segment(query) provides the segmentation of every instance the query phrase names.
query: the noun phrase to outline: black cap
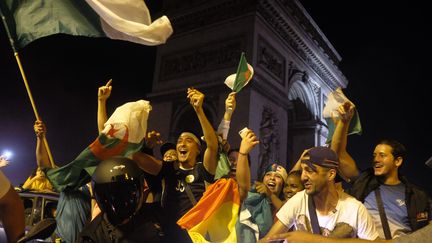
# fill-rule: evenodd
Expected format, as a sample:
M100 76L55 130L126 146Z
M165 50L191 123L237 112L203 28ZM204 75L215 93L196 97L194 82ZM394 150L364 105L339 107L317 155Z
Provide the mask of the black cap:
M350 180L344 176L339 167L340 162L338 157L336 153L328 147L318 146L319 147L314 147L308 150L305 155L309 155L309 159L304 159L300 162L305 163L315 171L316 171L316 169L315 165L319 165L319 166L332 169L336 169L337 173L335 180L337 182L339 182L344 181L349 182Z

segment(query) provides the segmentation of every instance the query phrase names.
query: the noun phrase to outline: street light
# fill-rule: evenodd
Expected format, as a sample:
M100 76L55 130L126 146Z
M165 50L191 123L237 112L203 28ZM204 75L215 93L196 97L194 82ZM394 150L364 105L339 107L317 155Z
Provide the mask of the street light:
M0 157L4 158L6 160L10 160L13 155L13 154L12 152L8 150L4 150L2 154L1 156L0 154Z

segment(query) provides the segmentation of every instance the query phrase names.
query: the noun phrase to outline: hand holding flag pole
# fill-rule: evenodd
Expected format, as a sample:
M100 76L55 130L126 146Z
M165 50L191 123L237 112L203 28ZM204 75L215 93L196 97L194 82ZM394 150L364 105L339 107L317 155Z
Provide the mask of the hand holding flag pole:
M23 80L26 90L36 118L36 120L41 120L41 119L37 111L37 109L30 89L24 70L20 60L19 54L16 47L15 48L15 43L14 39L13 39L7 24L6 19L0 7L0 13L2 20L4 26L10 43L12 49ZM45 137L43 137L43 142L45 146L51 165L53 168L55 166L50 148L49 149L48 143Z

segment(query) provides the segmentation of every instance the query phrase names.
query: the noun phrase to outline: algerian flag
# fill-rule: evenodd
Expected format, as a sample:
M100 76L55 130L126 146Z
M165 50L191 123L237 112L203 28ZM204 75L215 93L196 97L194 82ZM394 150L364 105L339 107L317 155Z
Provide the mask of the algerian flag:
M86 2L79 0L4 0L0 2L0 10L5 15L7 24L11 33L11 37L16 41L19 48L22 48L31 42L39 38L59 33L92 37L107 37L113 39L124 40L146 45L156 45L164 43L173 31L169 20L165 15L152 22L148 8L143 0L86 0Z
M225 84L235 92L239 92L243 87L247 85L252 78L254 73L253 67L249 64L247 62L245 56L245 55L242 51L241 55L240 62L239 62L236 74L233 74L227 77L225 81Z
M147 127L147 120L151 107L148 101L141 100L134 102L130 102L118 107L105 124L104 128L99 137L83 151L78 156L74 161L60 168L48 169L47 176L57 191L61 191L71 189L77 189L90 181L92 175L99 162L113 156L128 156L140 150L142 145L142 141L146 133Z
M329 94L326 104L323 110L323 116L327 123L329 132L328 134L326 143L330 143L335 129L335 125L332 118L339 119L338 107L346 102L351 102L343 93L340 87L334 91ZM348 131L348 135L355 134L362 135L362 128L358 112L356 109L355 112L350 122L350 125Z

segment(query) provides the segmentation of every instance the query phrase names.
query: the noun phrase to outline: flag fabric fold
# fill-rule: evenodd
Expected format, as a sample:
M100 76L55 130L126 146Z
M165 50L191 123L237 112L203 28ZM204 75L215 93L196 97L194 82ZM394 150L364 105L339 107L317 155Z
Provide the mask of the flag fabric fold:
M101 18L102 27L107 37L113 39L124 40L151 46L165 43L168 38L173 32L173 30L169 19L165 15L152 22L149 10L143 0L86 0L87 3L98 13Z
M176 223L186 230L194 243L209 242L237 242L235 227L237 221L240 204L240 199L237 182L233 179L221 178L207 188L203 196L196 205L181 218Z
M231 166L227 155L223 147L223 138L219 135L217 135L218 139L218 160L214 179L217 180L223 177L228 177L231 170Z
M165 43L167 39L172 33L172 28L169 20L165 15L155 21L151 22L150 14L143 0L88 0L84 1L66 0L29 0L23 1L9 0L5 0L0 2L1 11L5 16L9 30L18 48L22 48L34 40L47 36L59 33L91 37L105 37L133 42L146 45L156 45Z
M249 242L251 243L256 242L267 234L273 224L273 218L271 205L269 201L266 197L259 193L254 190L248 192L247 198L242 202L240 215L236 226L237 238L238 242Z
M338 107L346 102L351 102L344 94L339 86L339 88L329 94L326 104L323 110L323 117L325 118L328 128L328 133L326 143L330 143L335 129L335 125L332 118L339 119L339 114L337 111ZM362 135L362 128L358 111L356 110L351 120L348 132L348 135L355 134Z
M235 92L239 92L243 87L247 85L252 78L254 73L253 67L249 64L248 64L244 53L242 52L239 64L237 70L236 74L229 75L226 79L225 82L226 85Z
M113 156L128 156L140 150L142 146L142 141L146 133L147 127L147 120L151 107L148 101L141 100L134 102L130 102L118 107L105 124L104 129L95 141L79 154L76 159L63 167L47 169L47 177L57 191L71 190L75 190L89 182L94 171L99 162Z

